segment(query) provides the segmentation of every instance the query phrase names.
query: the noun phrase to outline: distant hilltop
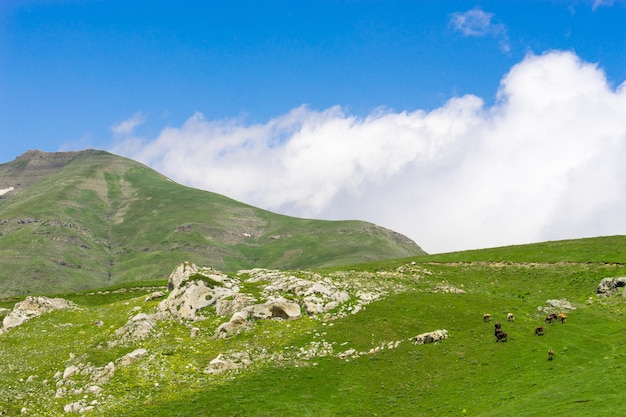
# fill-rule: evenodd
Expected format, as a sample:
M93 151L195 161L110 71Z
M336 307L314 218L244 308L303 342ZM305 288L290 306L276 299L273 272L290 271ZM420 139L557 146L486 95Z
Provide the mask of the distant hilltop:
M0 186L3 194L0 201L0 258L3 267L0 273L0 297L20 294L55 293L117 285L131 281L146 281L165 278L174 263L182 259L228 271L260 267L267 268L296 269L330 267L426 254L415 242L400 233L360 220L330 221L297 218L266 211L219 194L180 185L139 162L99 150L90 149L85 151L48 153L39 151L29 151L12 161L0 165Z

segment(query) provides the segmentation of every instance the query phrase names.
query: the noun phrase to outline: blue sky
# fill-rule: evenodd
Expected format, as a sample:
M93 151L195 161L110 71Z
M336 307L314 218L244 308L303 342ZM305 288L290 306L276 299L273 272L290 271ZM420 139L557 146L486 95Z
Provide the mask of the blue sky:
M218 192L259 207L296 216L334 219L361 218L406 234L431 253L546 240L626 233L624 174L620 158L626 155L626 2L621 0L539 1L176 1L4 0L0 6L0 163L9 162L30 148L51 151L99 148L142 161L181 183Z

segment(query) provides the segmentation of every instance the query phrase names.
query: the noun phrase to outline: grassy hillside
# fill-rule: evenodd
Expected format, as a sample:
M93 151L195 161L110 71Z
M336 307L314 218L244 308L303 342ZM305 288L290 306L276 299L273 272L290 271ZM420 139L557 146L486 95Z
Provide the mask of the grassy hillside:
M80 152L50 153L30 151L10 163L0 165L0 188L15 187L12 191L0 197L0 257L3 267L0 273L0 296L73 291L112 285L125 282L166 278L171 266L186 260L230 271L251 267L306 268L348 264L424 253L416 244L404 236L372 224L359 221L324 221L293 218L258 209L217 194L182 186L136 162L101 151L89 150Z
M81 309L48 313L0 336L0 412L16 416L24 408L29 416L57 416L71 401L97 401L88 415L163 416L328 416L347 415L370 416L430 416L434 415L485 416L614 416L623 414L622 396L626 388L624 368L625 302L621 294L601 299L594 294L601 278L626 276L625 258L620 250L626 245L625 236L546 243L433 256L423 256L323 270L318 277L346 284L353 301L358 292L382 291L385 295L355 314L309 317L293 320L261 320L251 331L225 339L214 339L213 332L223 320L209 307L203 322L162 321L151 337L141 342L108 347L106 343L125 322L138 312L153 312L159 300L145 302L144 298L156 288L138 287L115 291L67 294ZM114 377L102 385L101 393L69 392L55 399L58 388L54 375L72 365L85 364L102 367L139 347L146 349L149 355L130 365L117 367ZM219 353L248 352L255 358L249 367L212 376L203 371ZM576 309L567 311L566 323L544 324L546 300L568 300ZM415 345L409 339L418 334L446 328L450 338L433 344ZM496 319L509 334L508 342L496 342L493 331ZM547 327L545 336L535 336L534 329L539 325ZM75 388L84 386L85 376L75 376ZM286 273L307 278L310 272L291 271ZM484 313L492 314L493 322L483 322ZM508 312L515 314L515 322L506 322ZM200 330L193 338L189 332L193 325ZM554 350L554 361L548 361L548 349ZM251 292L255 283L241 284ZM456 287L465 293L445 292ZM15 299L0 305L10 307ZM92 325L101 320L103 327Z

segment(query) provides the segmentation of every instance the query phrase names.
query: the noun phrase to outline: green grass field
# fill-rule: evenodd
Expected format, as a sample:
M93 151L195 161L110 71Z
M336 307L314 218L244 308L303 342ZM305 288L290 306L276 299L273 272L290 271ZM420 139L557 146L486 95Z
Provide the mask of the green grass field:
M623 416L622 398L626 388L626 343L626 304L621 294L601 299L594 294L601 278L626 276L626 237L615 236L410 258L354 266L339 274L338 269L320 271L321 275L386 286L389 295L364 307L363 311L330 321L307 317L292 321L276 320L258 321L253 331L221 340L212 337L213 331L223 320L208 311L206 320L192 323L201 330L193 339L186 324L169 320L158 323L157 336L129 346L107 347L107 341L134 313L154 311L158 301L145 302L143 298L164 281L102 294L78 293L63 296L77 303L82 309L48 313L0 336L0 413L11 415L55 416L68 415L62 409L74 400L98 401L88 416L562 416ZM114 377L103 385L101 394L69 392L57 399L55 374L70 365L89 364L100 368L138 347L146 348L150 355L126 367L117 367ZM260 353L249 367L214 376L202 372L219 353L245 351ZM550 299L566 299L574 305L565 323L544 324L543 308ZM447 329L450 337L434 344L413 345L411 336L439 329ZM333 352L295 360L298 354L322 343L332 347ZM495 342L493 321L499 321L509 336L507 342ZM465 294L433 292L438 285L464 289ZM534 328L545 324L546 335L535 337ZM344 357L337 354L350 349L364 354ZM482 322L484 313L492 314L492 323ZM516 322L506 322L508 312L515 314ZM16 299L1 302L0 307L9 307ZM548 361L548 349L554 350L554 361ZM76 387L83 386L85 376L78 377ZM100 327L91 324L100 320L105 324Z

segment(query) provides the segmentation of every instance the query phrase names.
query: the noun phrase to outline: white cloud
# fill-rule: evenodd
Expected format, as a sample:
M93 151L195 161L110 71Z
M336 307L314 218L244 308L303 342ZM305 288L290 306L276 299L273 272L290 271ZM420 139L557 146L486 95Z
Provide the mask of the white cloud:
M455 29L461 32L466 36L484 36L492 32L494 27L491 21L495 14L485 12L478 8L477 8L464 12L454 12L451 18L451 23Z
M135 128L145 123L145 116L141 112L137 112L130 118L115 125L110 128L114 135L119 136L123 136L131 134Z
M473 9L465 12L458 12L451 14L450 23L454 29L460 32L465 36L476 37L492 36L499 39L501 48L505 52L510 52L510 47L508 41L506 26L500 23L495 23L492 19L496 16L492 13L486 12L477 7Z
M540 56L530 55L503 77L496 104L487 109L480 98L470 95L454 98L440 108L429 112L395 113L381 110L365 118L353 117L337 106L320 112L303 106L263 124L247 125L240 120L208 121L199 112L179 127L164 129L157 138L120 140L112 151L142 161L180 183L217 192L257 206L295 216L333 219L352 218L367 220L406 234L431 253L547 240L613 234L626 234L626 135L626 86L611 90L601 69L568 52L552 52Z
M603 6L613 6L614 2L614 0L595 0L593 1L592 10L595 11L598 7Z

